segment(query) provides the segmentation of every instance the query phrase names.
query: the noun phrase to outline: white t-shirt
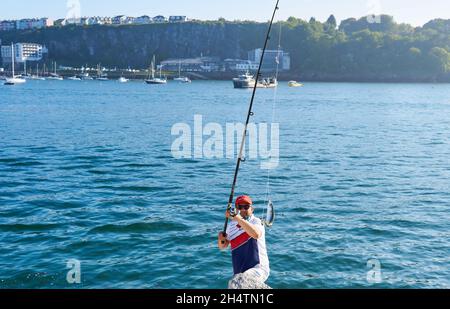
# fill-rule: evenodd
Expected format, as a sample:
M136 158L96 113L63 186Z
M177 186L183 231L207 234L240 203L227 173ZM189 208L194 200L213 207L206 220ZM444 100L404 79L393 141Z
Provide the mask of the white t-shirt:
M257 240L252 238L246 233L244 229L240 227L236 221L231 221L228 226L226 233L231 245L232 255L234 274L243 273L249 269L254 268L261 268L269 274L270 270L265 239L265 229L260 219L252 215L247 221L261 230L262 235L261 238Z

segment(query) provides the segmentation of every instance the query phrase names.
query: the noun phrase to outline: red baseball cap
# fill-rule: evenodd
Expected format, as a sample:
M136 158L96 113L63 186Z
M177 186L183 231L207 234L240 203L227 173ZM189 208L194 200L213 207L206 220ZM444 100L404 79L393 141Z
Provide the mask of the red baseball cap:
M249 196L243 195L245 196L239 196L236 200L236 206L241 205L251 205L253 204L252 200Z

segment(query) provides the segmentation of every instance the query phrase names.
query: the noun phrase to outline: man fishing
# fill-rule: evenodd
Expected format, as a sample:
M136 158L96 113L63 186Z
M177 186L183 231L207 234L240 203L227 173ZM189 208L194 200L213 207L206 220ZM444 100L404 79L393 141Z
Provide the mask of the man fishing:
M248 275L263 283L268 279L270 272L268 255L267 254L265 239L265 229L260 219L253 215L253 202L249 196L241 196L236 199L236 209L239 211L234 215L227 211L226 216L232 220L226 230L226 234L219 232L218 243L219 249L223 250L227 248L231 245L233 267L235 275L241 274Z
M239 171L241 163L245 162L244 157L244 151L246 138L251 117L254 116L253 107L255 96L263 62L275 16L278 9L280 0L277 0L272 17L270 21L260 59L246 120L232 186L227 208L226 217L224 228L219 234L218 239L218 245L219 249L223 250L231 246L233 267L235 276L230 282L229 288L242 288L241 281L247 281L246 278L251 278L259 284L254 284L255 288L271 288L264 284L270 275L269 261L266 248L265 237L265 229L260 219L256 218L253 214L254 209L252 199L248 196L241 196L236 199L235 204L237 212L232 214L231 211ZM230 218L232 221L228 225Z

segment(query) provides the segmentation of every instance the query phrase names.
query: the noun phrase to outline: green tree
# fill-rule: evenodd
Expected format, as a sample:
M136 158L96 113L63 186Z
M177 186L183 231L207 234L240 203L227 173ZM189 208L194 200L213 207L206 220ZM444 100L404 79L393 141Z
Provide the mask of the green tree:
M443 48L437 47L435 47L431 49L429 54L432 66L438 73L445 73L450 72L450 53L448 52Z
M337 25L337 23L336 19L334 15L329 15L331 16L327 19L326 24L333 29L336 29Z

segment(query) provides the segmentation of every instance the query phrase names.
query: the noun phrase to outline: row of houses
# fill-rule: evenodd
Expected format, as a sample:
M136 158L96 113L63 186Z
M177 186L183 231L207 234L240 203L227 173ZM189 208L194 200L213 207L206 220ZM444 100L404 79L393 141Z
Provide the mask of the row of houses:
M0 31L21 30L39 29L53 26L54 24L52 20L48 18L32 18L34 19L30 19L12 20L0 21Z
M0 31L23 30L39 29L54 26L63 26L71 24L78 25L116 25L139 24L164 23L168 22L171 23L187 22L188 18L185 16L173 16L167 17L160 15L153 17L145 15L138 17L132 17L123 15L112 17L84 17L78 18L60 19L53 21L49 18L10 20L0 21Z
M170 22L168 23L185 22L189 19L185 16L171 16L168 18L164 16L160 15L152 17L145 15L138 17L134 17L123 15L112 17L87 17L67 19L60 19L55 22L55 26L62 26L70 24L81 25L118 25L141 24L161 23Z

